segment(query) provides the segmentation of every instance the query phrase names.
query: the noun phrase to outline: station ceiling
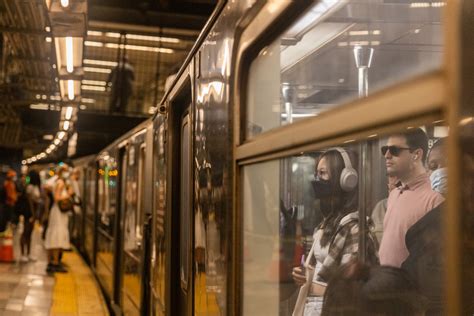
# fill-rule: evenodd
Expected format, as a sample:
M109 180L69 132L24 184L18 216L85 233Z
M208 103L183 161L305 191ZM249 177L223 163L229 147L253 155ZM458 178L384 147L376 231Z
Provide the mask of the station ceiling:
M84 75L82 85L82 101L75 105L80 108L75 129L78 134L76 157L95 153L119 136L150 116L150 108L161 98L166 77L175 72L184 59L217 3L217 0L88 0L88 29L84 47ZM22 149L24 158L44 150L51 142L50 135L54 135L59 129L60 108L65 105L60 99L55 66L54 46L48 31L49 22L47 9L44 1L0 0L0 29L2 33L0 76L0 148L18 151ZM106 86L113 68L125 53L136 73L132 95L125 113L109 113L110 93ZM58 151L52 160L65 157L66 149ZM174 40L156 40L164 38Z

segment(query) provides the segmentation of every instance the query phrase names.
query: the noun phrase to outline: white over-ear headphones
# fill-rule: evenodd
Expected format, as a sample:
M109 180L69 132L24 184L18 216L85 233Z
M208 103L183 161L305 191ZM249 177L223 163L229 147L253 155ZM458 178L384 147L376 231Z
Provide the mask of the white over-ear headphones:
M344 164L344 168L341 173L340 180L340 184L342 191L349 192L356 188L358 183L358 174L356 170L352 166L349 155L343 148L339 147L334 147L327 150L334 150L338 151L341 155L343 159Z

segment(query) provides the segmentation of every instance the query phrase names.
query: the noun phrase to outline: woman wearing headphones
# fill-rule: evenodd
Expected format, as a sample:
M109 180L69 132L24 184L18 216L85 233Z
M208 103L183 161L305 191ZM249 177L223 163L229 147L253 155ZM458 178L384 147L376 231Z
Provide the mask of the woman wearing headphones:
M316 164L317 168L312 184L316 198L320 200L320 207L324 217L323 221L314 229L313 244L309 254L301 267L294 267L292 275L295 283L301 286L293 316L321 315L323 297L328 282L334 275L340 266L357 258L359 251L358 247L359 235L358 194L357 186L358 177L349 153L340 147L329 149L320 156ZM375 244L373 238L368 238L367 243L368 247L367 252L369 261L377 261Z

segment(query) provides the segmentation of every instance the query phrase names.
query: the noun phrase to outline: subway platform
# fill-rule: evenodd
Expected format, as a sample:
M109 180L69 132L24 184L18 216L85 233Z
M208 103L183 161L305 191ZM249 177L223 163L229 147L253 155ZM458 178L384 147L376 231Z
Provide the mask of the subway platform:
M0 315L5 316L15 315L30 316L42 316L46 315L63 316L71 316L88 315L92 316L109 315L108 310L96 279L76 250L63 253L63 262L69 272L50 274L46 273L47 257L41 237L41 228L37 225L33 232L31 254L36 260L25 263L19 262L19 236L14 235L13 241L15 257L15 263L0 263Z

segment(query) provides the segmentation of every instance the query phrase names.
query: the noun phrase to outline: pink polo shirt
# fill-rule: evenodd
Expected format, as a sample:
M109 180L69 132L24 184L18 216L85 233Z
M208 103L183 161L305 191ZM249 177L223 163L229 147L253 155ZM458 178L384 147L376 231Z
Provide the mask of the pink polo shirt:
M442 195L432 190L430 181L427 174L423 174L414 179L410 182L402 185L391 191L387 203L387 211L384 220L384 226L383 235L379 250L379 254L380 264L389 266L400 267L409 255L405 242L405 236L409 228L428 212L439 205L444 201Z

